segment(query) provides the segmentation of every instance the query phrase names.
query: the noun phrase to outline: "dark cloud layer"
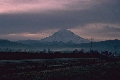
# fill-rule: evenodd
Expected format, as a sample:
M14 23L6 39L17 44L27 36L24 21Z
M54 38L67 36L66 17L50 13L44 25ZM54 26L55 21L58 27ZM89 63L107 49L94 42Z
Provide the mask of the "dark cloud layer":
M107 23L114 24L119 24L120 22L120 1L118 0L113 0L115 1L111 1L111 3L104 3L99 5L95 5L87 9L79 10L52 10L41 13L37 12L38 13L27 13L5 14L1 14L0 17L0 34L4 34L15 33L29 32L34 33L49 29L54 28L59 28L57 29L64 28L69 29L73 28L77 26L89 24L100 23L109 24ZM118 31L120 29L117 29L113 27L114 30ZM106 27L106 28L111 29L111 28Z

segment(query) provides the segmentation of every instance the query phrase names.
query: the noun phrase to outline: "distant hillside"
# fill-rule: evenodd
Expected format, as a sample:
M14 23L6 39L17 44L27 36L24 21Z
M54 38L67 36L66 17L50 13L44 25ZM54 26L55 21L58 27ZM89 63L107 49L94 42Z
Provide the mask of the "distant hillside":
M116 40L109 40L97 42L92 42L92 49L95 50L106 51L110 51L114 52L115 50L114 46L117 46L117 51L120 52L120 40L114 39ZM77 46L85 48L90 48L90 43L84 43Z
M16 43L28 44L33 44L40 43L40 40L19 40L15 42L18 42Z
M30 46L31 46L36 49L46 49L59 50L63 50L61 49L65 50L69 50L80 49L78 50L83 49L86 51L89 51L90 49L90 47L91 43L82 43L76 44L71 41L65 43L60 41L60 42L55 41L51 42L42 42L35 40L31 40L29 41L25 41L21 42L24 43ZM114 46L117 46L117 52L120 52L120 40L116 40L118 39L114 40L109 40L97 42L92 42L92 48L93 50L104 51L109 51L114 52L115 50Z
M71 42L67 42L65 43L61 41L59 42L55 41L51 42L44 41L34 40L23 40L21 41L17 41L17 42L31 46L35 48L44 48L49 47L47 48L51 47L49 48L58 47L64 47L62 48L67 47L72 47L74 46L71 46L75 44Z
M21 43L15 42L14 42L7 40L0 39L0 48L22 48L29 47L26 45Z
M84 49L85 51L89 51L90 49L90 47L91 43L82 43L76 44L71 41L65 43L61 41L59 42L55 41L51 42L42 42L38 40L26 40L14 42L7 40L0 40L0 48L21 48L26 49L26 48L30 50L32 49L33 51L34 49L37 50L49 49L54 50L69 50L69 51L77 49L79 50ZM118 54L119 52L120 54L120 40L114 39L116 40L109 40L97 42L92 42L92 50L104 51L108 51L115 52L115 47L113 46L117 46L116 50Z

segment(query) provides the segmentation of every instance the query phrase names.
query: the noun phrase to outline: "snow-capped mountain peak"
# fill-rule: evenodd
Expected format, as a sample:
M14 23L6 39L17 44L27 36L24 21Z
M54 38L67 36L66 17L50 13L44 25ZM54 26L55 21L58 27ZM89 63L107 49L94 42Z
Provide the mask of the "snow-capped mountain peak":
M65 29L62 29L56 32L51 36L45 38L40 41L48 42L52 42L57 41L58 42L62 42L66 43L67 42L80 43L86 43L90 41L86 39L84 39L75 34L69 30Z

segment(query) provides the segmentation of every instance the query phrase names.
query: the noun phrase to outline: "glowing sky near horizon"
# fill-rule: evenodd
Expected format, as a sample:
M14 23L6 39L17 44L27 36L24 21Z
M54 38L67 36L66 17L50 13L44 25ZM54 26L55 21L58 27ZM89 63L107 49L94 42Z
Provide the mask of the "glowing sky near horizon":
M72 31L76 34L86 39L95 38L95 40L99 40L116 39L120 39L120 1L118 0L0 0L0 38L3 39L15 40L34 39L41 39L49 36L60 29L68 29Z

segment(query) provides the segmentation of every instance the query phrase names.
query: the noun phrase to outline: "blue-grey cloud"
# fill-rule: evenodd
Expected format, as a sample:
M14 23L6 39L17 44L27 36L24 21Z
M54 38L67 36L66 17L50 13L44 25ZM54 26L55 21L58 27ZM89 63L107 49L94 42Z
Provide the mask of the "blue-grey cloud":
M84 9L79 9L80 5L79 7L80 2L74 5L68 6L69 5L65 5L74 9L69 10L71 9L66 10L62 9L54 10L49 10L45 12L41 13L39 13L39 11L35 13L33 12L22 13L0 14L0 34L18 33L27 32L34 33L49 29L56 28L60 29L61 28L65 28L70 29L75 27L79 25L80 26L88 24L101 23L106 24L110 23L111 24L119 24L120 22L120 1L118 0L110 1L112 2L97 4L98 5L93 5L92 7ZM117 31L119 29L117 29L113 27L113 29ZM22 0L21 4L23 2ZM110 29L109 27L108 29Z

